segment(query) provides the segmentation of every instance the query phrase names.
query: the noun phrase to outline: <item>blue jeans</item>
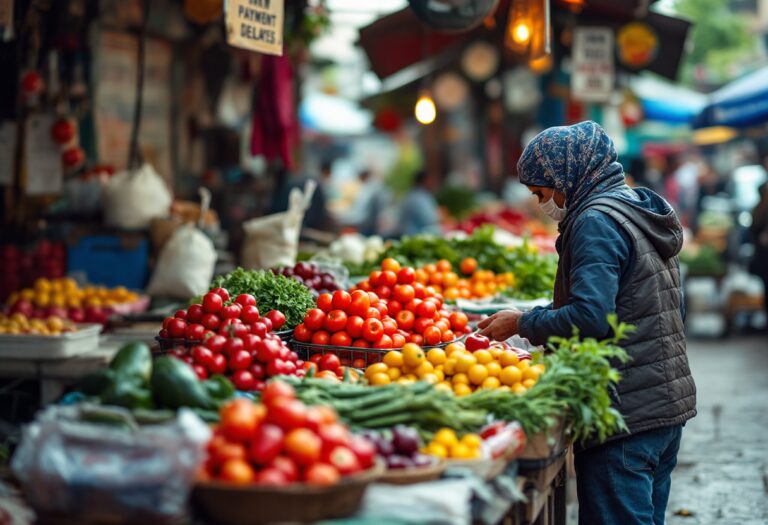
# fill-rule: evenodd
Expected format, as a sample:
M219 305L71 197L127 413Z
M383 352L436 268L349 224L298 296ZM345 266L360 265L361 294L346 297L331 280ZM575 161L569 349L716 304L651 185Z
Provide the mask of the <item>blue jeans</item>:
M682 425L643 432L603 444L577 453L575 459L580 525L663 525L671 484L671 473L676 465L682 430Z

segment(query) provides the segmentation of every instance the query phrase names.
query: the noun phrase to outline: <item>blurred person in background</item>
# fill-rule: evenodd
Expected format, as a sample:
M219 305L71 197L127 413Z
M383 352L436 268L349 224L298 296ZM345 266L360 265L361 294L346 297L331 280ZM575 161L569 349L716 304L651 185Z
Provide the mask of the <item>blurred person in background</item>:
M708 163L704 162L702 165L698 181L698 194L695 209L695 218L694 223L698 229L698 221L700 214L704 211L703 206L704 202L707 197L713 197L725 191L726 187L725 181L721 178L717 171Z
M749 269L752 274L756 275L762 279L764 286L763 300L764 304L764 310L766 314L766 331L768 331L768 183L763 183L759 188L760 200L752 212L752 223L750 227L750 231L754 244L754 252Z
M359 182L359 189L350 210L342 219L343 225L353 227L361 234L365 236L377 235L379 231L379 217L388 202L388 191L379 179L375 177L369 168L359 172L358 178Z
M421 170L416 174L414 185L404 198L401 204L399 231L399 235L413 235L421 233L440 233L440 226L438 206L434 195L439 185L438 179L425 170Z
M694 223L698 193L698 183L701 170L701 165L697 157L687 156L676 170L674 175L678 188L678 197L677 195L678 206L677 210L680 216L681 223L685 226L691 227Z
M318 184L308 209L304 215L303 227L323 231L332 231L335 227L333 219L328 209L328 204L331 185L331 163L324 162L320 168ZM304 189L304 185L311 177L306 175L288 174L287 169L277 178L282 183L277 187L270 212L271 214L283 212L288 209L290 191L294 188Z

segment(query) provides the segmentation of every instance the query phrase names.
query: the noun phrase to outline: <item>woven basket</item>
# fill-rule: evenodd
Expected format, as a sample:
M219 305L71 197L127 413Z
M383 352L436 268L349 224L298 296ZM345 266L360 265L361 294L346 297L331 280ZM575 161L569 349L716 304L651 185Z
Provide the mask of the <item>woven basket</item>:
M228 483L212 481L198 482L195 486L192 494L193 502L203 516L218 525L252 525L279 522L311 522L324 519L339 518L354 514L359 508L367 486L381 475L384 469L383 464L377 463L374 467L364 472L343 478L341 482L335 485L326 487L297 484L280 487L256 486L234 486Z
M396 469L389 469L379 478L378 482L382 483L398 485L406 485L430 481L438 479L446 469L447 465L444 460L440 460L427 467L418 468Z

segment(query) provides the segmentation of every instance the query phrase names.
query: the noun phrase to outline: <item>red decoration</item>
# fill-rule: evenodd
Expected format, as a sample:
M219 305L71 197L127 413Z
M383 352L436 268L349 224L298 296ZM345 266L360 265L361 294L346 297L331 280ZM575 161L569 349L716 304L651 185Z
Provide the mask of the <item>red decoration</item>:
M32 70L24 73L21 78L21 89L25 95L35 95L41 92L43 88L43 81L39 72Z
M385 132L393 132L399 130L402 124L402 117L399 112L391 108L383 108L376 113L374 121L375 128Z
M71 120L63 118L59 118L53 125L51 129L51 134L54 141L61 145L68 144L75 137L76 131L75 126Z
M62 153L62 160L65 167L70 168L74 168L78 167L84 163L85 159L85 155L83 149L78 146L74 146L67 149Z

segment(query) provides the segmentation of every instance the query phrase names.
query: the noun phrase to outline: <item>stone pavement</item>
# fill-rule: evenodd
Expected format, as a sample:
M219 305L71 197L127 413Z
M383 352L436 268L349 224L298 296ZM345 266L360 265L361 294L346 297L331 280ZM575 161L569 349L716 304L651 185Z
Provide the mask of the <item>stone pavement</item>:
M698 389L698 416L688 423L684 430L678 466L674 473L667 520L668 525L768 525L768 336L754 336L717 340L688 340L688 351L692 370ZM693 514L689 517L677 516L675 511L688 510Z

